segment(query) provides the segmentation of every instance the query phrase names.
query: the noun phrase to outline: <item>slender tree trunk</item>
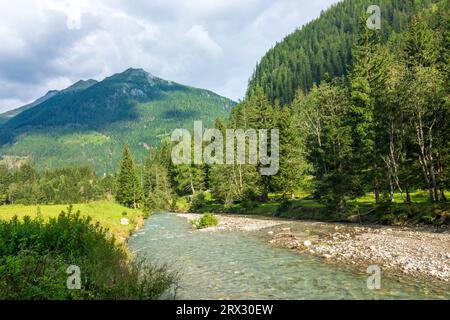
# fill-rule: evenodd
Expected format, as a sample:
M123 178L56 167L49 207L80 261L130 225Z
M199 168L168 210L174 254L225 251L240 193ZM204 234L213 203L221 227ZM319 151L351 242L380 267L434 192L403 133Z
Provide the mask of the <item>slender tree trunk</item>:
M429 192L430 202L433 203L435 202L433 187L431 180L430 168L425 144L425 140L422 121L422 117L419 111L416 116L417 117L415 125L416 129L417 139L420 151L419 160L420 161L425 180L427 184L427 188Z
M190 189L191 187L192 196L194 196L196 192L195 187L194 189L193 177L191 172L190 177Z
M409 186L408 183L405 187L405 191L406 195L405 201L406 203L410 203L411 202L411 198L410 193Z
M390 192L390 202L394 202L394 184L392 180L392 176L390 174L389 176Z
M434 201L437 202L439 201L439 196L438 189L436 181L436 176L433 164L431 161L431 167L430 171L432 179L433 193L434 197Z
M192 195L194 196L196 192L193 184L191 180L191 183L190 184Z
M379 189L378 172L378 164L377 166L375 155L374 157L373 164L372 169L373 167L374 181L374 193L375 203L378 204L380 203L380 193Z
M429 142L428 151L428 155L430 166L430 173L433 189L434 197L434 201L439 201L439 197L437 183L435 166L434 162L433 149L433 145L434 141L433 136L434 120L431 126L430 124L430 126L428 132L428 138Z

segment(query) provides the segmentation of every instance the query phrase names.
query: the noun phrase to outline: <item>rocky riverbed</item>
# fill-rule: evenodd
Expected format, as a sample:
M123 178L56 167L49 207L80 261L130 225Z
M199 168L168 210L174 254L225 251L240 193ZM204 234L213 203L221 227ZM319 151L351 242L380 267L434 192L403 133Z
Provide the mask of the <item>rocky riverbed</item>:
M202 232L225 231L258 231L263 229L281 225L287 222L279 220L263 219L258 219L241 216L221 215L215 215L219 220L219 224L216 226L198 230L198 231ZM202 216L199 214L195 214L190 213L186 214L178 214L178 216L183 217L189 220L194 220L199 218Z
M217 215L219 222L219 226L203 229L202 232L227 231L241 231L254 232L259 231L270 244L321 257L331 262L368 266L374 264L395 273L401 273L419 277L430 278L448 282L450 278L450 233L448 229L422 229L401 227L362 226L357 225L271 219L225 215ZM197 219L201 215L191 214L180 214L180 216L190 219Z

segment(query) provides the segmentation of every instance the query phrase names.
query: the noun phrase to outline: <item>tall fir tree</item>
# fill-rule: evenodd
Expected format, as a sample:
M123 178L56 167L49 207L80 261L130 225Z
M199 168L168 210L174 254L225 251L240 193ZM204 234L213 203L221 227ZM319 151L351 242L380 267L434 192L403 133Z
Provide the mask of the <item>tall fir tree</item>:
M302 150L301 141L297 131L296 124L291 109L286 106L279 111L279 115L277 120L277 124L280 131L280 164L279 173L274 178L274 191L281 192L284 199L290 198L294 198L295 193L298 189L305 174L305 165L304 160L302 157Z
M382 146L381 137L382 131L379 112L385 102L383 97L386 92L386 84L387 70L384 56L383 55L384 50L380 41L381 35L379 30L372 30L368 28L362 19L363 30L358 44L354 49L353 55L354 59L353 69L350 75L351 111L351 120L353 129L354 139L354 144L353 148L358 151L354 156L354 163L355 169L368 183L367 187L373 191L376 203L380 203L380 194L383 183L383 165L381 155L380 157Z
M135 163L127 145L125 145L123 150L122 161L121 159L120 169L117 178L117 182L116 200L121 204L128 207L133 208L137 208L141 205L143 198L143 193L141 184L139 180Z

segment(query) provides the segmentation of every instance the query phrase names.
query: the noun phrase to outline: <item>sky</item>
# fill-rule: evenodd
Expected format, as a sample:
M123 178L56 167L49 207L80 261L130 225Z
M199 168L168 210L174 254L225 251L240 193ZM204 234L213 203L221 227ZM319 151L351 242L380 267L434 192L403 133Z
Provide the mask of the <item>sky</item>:
M250 78L257 63L267 50L299 27L319 16L321 12L339 0L119 0L90 1L86 0L0 0L0 112L4 112L35 100L50 90L61 90L80 80L93 79L100 80L131 67L144 69L157 77L196 87L208 89L236 101L243 98Z

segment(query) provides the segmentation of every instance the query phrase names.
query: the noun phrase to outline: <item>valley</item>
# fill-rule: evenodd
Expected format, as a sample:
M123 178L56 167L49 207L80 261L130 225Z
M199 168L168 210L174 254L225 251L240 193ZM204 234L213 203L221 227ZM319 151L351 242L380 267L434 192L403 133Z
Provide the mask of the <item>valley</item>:
M90 15L80 14L80 21L67 21L69 35L48 35L53 45L29 43L34 56L15 68L7 62L27 58L24 41L5 42L17 57L0 48L0 101L5 112L0 115L0 300L229 300L449 300L450 265L450 42L450 3L444 0L401 1L379 0L380 26L372 29L369 0L331 1L326 9L275 42L261 31L261 19L275 28L279 9L252 11L269 5L261 2L252 9L236 3L224 20L216 19L226 2L197 11L214 19L214 28L201 25L202 21L188 21L178 41L168 44L161 38L179 27L170 15L147 22L139 5L121 10L98 22L102 12ZM200 84L226 94L242 93L237 102L216 93L153 75L150 71ZM107 48L96 65L85 51L99 45ZM240 33L259 27L254 41L227 28L238 20ZM36 74L21 72L46 53L51 61L35 66ZM258 63L250 76L237 66L249 58ZM124 23L123 30L106 36L115 18ZM184 309L180 313L209 314L210 308ZM28 87L43 95L29 104ZM254 12L251 24L235 13ZM60 31L63 19L59 18L47 27ZM24 105L15 109L3 105L19 101ZM8 35L0 19L0 36ZM246 48L251 41L258 46Z

